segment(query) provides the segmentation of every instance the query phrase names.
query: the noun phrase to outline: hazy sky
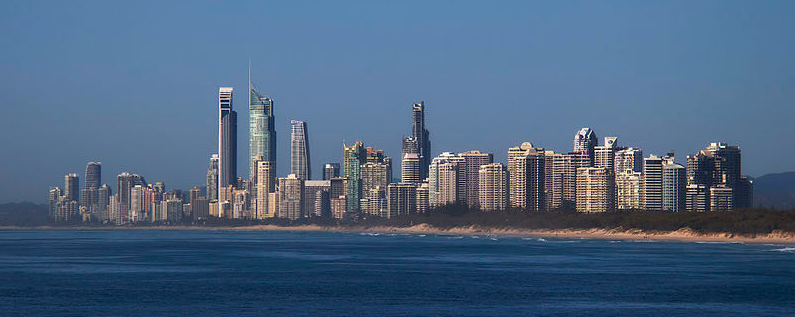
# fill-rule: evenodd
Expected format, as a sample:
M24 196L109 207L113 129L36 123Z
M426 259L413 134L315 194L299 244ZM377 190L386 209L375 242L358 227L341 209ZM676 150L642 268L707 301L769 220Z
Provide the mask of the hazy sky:
M279 177L289 173L289 120L307 120L314 177L320 179L322 163L341 160L343 140L383 149L398 163L401 137L410 133L411 103L423 100L434 153L475 149L494 153L497 161L505 161L507 148L525 141L556 151L571 151L573 136L580 127L591 126L599 137L619 136L619 144L640 147L649 155L675 150L679 161L712 142L723 141L742 146L744 174L752 175L795 170L795 143L792 130L795 71L795 1L673 1L428 2L286 2L273 3L222 1L180 3L127 1L120 3L65 1L3 1L0 5L0 93L3 97L0 109L0 202L29 200L44 203L50 186L63 186L63 174L78 172L82 183L87 160L103 162L103 178L116 192L115 176L124 171L142 174L149 182L164 181L168 189L204 185L209 158L217 149L217 87L234 86L239 122L239 174L248 177L247 65L252 58L252 77L260 92L275 99Z

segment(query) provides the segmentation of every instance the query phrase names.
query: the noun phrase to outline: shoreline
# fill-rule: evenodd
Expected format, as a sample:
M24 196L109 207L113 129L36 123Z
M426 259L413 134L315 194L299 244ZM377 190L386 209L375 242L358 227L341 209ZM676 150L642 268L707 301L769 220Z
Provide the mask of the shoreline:
M60 227L51 226L27 227L3 226L0 230L40 230L44 229L63 230L67 229L82 230L214 230L241 231L287 231L310 232L346 232L379 233L432 234L471 235L492 235L518 237L578 238L612 240L648 240L694 242L731 242L754 243L776 243L791 244L795 243L795 233L776 231L766 234L757 234L709 233L705 234L696 232L688 228L684 228L674 231L645 231L638 229L534 229L512 228L497 228L477 226L445 228L438 228L424 223L408 227L378 226L323 226L315 225L281 226L274 225L226 226L209 227L205 226L168 226L134 227Z

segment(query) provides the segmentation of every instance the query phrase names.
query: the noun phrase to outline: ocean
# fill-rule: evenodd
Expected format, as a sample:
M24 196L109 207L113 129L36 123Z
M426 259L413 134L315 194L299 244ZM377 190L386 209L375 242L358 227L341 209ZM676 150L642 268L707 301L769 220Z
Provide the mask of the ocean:
M513 237L478 235L396 234L380 233L227 231L223 230L0 230L0 316L171 316L178 315L201 316L440 316L776 316L795 315L795 246L754 244Z

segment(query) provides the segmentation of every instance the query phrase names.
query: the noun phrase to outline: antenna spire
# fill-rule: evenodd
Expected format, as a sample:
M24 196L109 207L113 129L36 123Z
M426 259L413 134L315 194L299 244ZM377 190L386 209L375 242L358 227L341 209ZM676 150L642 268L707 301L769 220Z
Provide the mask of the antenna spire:
M251 80L251 59L249 56L248 74L248 78L249 90L247 93L247 94L249 97L249 107L251 106L252 102L252 94L253 86Z

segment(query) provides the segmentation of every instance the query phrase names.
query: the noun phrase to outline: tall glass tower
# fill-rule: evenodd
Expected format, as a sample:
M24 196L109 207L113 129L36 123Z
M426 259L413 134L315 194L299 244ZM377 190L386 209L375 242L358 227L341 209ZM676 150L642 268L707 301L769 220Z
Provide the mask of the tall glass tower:
M86 167L85 178L85 188L99 189L101 182L101 162L88 162Z
M254 88L249 75L249 92L250 130L249 134L250 138L250 144L249 171L255 171L257 166L253 166L255 159L260 160L260 155L266 161L273 162L275 167L276 157L276 133L274 123L274 115L273 111L274 103L272 99L260 95ZM250 175L251 180L256 175Z
M295 174L299 178L303 180L307 180L311 179L311 168L309 146L308 132L306 122L293 120L291 122L291 174Z
M220 191L225 188L236 183L237 176L236 172L237 150L237 121L236 112L232 109L233 103L233 87L221 87L219 90L219 148L218 152L219 156L218 167L218 190ZM223 196L219 194L219 199Z
M421 175L422 179L427 178L431 161L431 143L429 137L429 132L426 128L425 123L424 101L412 105L412 120L413 124L412 129L412 137L413 137L417 147L417 153L419 154L421 162Z

